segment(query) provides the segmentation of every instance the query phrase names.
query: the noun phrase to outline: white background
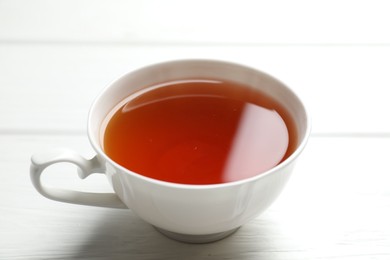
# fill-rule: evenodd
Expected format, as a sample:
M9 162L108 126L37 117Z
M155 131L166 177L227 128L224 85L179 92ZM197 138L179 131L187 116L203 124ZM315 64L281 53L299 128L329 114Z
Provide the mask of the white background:
M135 0L131 1L77 0L44 1L40 0L0 0L0 259L283 259L390 259L390 171L390 91L390 4L386 1L371 0L285 1L221 1ZM219 242L205 245L188 245L167 239L128 210L114 210L66 204L45 199L34 190L29 179L30 155L60 146L71 148L90 158L93 154L86 135L86 120L90 104L99 92L114 79L126 72L153 63L180 58L206 58L227 60L248 65L272 74L294 89L306 104L313 122L313 134L294 172L293 177L280 198L263 214L242 228L232 236ZM72 165L51 166L47 179L51 184L87 190L110 190L103 176L93 176L83 181L79 180Z

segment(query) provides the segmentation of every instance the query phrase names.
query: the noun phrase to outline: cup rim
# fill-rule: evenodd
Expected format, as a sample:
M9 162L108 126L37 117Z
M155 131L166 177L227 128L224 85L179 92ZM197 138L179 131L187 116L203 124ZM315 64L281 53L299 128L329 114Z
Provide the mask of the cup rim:
M293 163L297 157L301 154L307 143L311 132L311 121L306 108L300 97L289 87L278 79L256 68L234 62L212 59L181 59L177 60L172 60L156 63L138 68L138 69L127 72L118 77L105 86L93 101L88 114L88 120L87 131L89 140L93 148L98 155L104 158L104 160L108 161L117 168L129 175L160 186L182 189L211 189L231 187L248 183L253 182L266 177ZM209 184L189 184L177 183L160 180L145 176L139 173L130 170L122 166L110 158L103 150L97 141L92 137L93 135L91 127L91 122L92 114L95 110L98 102L109 88L130 74L135 73L138 71L147 69L151 67L166 65L174 63L185 63L188 62L219 63L221 64L238 66L243 68L252 70L262 74L268 77L282 85L290 91L292 95L294 95L302 107L306 121L305 134L299 144L291 155L282 162L268 170L260 173L251 177L242 179L235 181L223 183Z

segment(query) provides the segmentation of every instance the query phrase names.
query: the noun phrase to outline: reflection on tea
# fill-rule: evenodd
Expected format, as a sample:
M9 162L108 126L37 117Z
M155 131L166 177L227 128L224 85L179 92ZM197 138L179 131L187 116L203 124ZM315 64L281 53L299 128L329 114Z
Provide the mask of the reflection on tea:
M103 144L105 153L113 160L122 166L134 172L154 179L181 184L216 184L230 182L252 177L275 167L292 153L296 145L295 128L290 117L281 104L253 88L231 82L209 79L188 79L159 84L134 94L122 102L111 114L104 131Z

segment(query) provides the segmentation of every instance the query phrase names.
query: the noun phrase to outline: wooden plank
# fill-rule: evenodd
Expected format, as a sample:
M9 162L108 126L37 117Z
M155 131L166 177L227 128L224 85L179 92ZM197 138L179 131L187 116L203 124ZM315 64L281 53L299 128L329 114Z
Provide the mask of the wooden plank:
M59 44L15 45L3 43L0 47L0 131L13 133L30 131L41 132L59 132L80 133L85 131L89 106L101 90L111 81L124 73L152 63L174 59L197 58L221 59L240 63L257 68L277 77L296 91L306 104L313 121L313 133L371 133L378 134L390 132L390 120L386 120L390 108L388 89L390 82L387 69L390 65L390 47L312 46L253 46L249 47L237 46L151 46Z
M355 43L390 43L390 36L387 32L390 21L388 14L388 4L386 0L342 0L314 1L306 0L284 1L260 1L248 0L242 1L204 0L192 1L166 0L162 2L157 0L130 1L122 0L112 1L96 0L24 1L3 0L0 4L0 40L7 41L58 42L85 42L170 43L174 42L187 43L272 43L340 43L344 44Z
M388 158L390 143L390 138L312 138L297 165L292 178L279 199L263 214L243 227L233 235L226 239L212 244L194 245L179 243L164 237L129 211L80 206L51 201L39 195L33 188L28 177L29 157L32 153L57 146L67 146L79 151L86 157L93 155L85 136L54 135L50 136L30 135L0 135L0 217L0 259L180 259L268 259L272 260L289 259L390 259L390 227L387 222L390 217L390 205L388 184L390 180ZM72 185L77 175L67 174L68 169L57 167L58 179L51 180L58 185ZM106 190L105 180L98 177L81 181L88 182L97 190Z

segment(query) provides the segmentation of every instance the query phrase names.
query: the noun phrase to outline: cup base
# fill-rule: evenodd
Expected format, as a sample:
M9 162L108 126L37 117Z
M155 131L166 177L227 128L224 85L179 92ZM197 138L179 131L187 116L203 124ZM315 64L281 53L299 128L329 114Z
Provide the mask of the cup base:
M227 231L218 233L203 235L194 235L182 234L169 231L156 227L155 227L159 232L171 239L186 243L198 244L215 242L224 238L236 232L240 227Z

